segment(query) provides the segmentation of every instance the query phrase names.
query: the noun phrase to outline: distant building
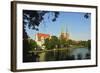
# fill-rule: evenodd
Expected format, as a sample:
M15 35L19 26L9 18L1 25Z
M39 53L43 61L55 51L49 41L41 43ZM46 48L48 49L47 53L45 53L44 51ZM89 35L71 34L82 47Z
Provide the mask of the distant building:
M44 45L43 47L44 41L45 39L50 38L50 35L48 34L41 33L37 33L36 36L35 41L36 41L38 45L42 47L42 49L44 49Z
M67 40L69 40L69 34L67 33L62 32L60 35L60 39Z
M67 27L66 28L65 27L64 28L62 26L61 33L60 33L59 39L67 40L66 41L69 40L69 33L68 33L68 30ZM64 29L65 28L65 29Z

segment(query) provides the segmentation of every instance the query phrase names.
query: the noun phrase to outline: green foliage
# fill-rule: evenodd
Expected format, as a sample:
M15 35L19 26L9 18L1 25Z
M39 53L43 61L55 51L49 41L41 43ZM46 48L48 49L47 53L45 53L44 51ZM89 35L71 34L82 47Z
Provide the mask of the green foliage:
M74 46L78 44L74 41L70 39L66 41L65 44L66 46L64 47L70 47L72 44Z
M60 39L60 47L62 48L66 46L67 44L66 40L62 39Z
M90 49L91 47L91 40L87 40L89 41L80 41L79 44L81 46L86 47Z
M72 45L74 42L70 39L68 40L67 41L68 45Z
M88 47L87 45L88 49L91 49L91 40L88 40L87 43Z
M57 48L55 49L63 48L76 47L86 47L90 49L91 47L91 41L90 40L86 41L76 41L69 39L70 40L58 39L59 38L55 36L51 36L50 40L49 38L45 39L44 45L46 49L50 49L48 50L52 49Z
M35 50L36 46L37 48L37 44L34 40L30 39L32 40L29 40L30 49L33 50Z
M59 43L59 39L55 36L51 36L51 41L53 48L58 48Z
M55 36L51 36L51 39L47 38L47 40L46 38L44 44L46 49L53 49L58 47L59 45L59 41L57 37Z
M51 43L48 37L46 40L45 38L45 41L43 45L45 45L46 50L47 49L50 49L51 47Z

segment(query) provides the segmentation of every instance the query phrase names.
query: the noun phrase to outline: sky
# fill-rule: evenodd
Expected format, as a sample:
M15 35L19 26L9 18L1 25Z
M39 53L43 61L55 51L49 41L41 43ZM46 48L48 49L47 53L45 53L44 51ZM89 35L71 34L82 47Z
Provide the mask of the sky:
M52 16L53 13L51 11L50 13L46 13L44 16L44 19L40 24L38 28L39 28L39 31L31 30L33 29L28 29L28 27L26 28L27 34L28 34L30 38L35 39L35 34L38 33L43 33L53 35L58 37L60 35L61 31L65 32L67 31L69 33L70 39L75 40L89 40L91 37L91 16L90 14L88 19L87 19L84 17L85 13L81 12L59 12L58 18L57 18L55 22L51 22L53 21L50 19L54 18Z

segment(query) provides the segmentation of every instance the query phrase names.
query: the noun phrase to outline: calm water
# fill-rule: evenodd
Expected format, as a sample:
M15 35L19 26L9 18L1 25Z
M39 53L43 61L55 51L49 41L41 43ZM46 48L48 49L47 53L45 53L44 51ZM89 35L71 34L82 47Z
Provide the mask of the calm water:
M86 48L76 48L78 49L68 50L60 50L54 51L44 52L38 53L38 58L36 58L36 63L38 61L42 62L43 61L56 61L69 60L77 60L90 59L91 55L90 57L90 50Z
M72 52L70 55L74 55L75 59L80 59L78 58L82 59L86 59L90 58L90 50L87 48L78 48L73 51Z

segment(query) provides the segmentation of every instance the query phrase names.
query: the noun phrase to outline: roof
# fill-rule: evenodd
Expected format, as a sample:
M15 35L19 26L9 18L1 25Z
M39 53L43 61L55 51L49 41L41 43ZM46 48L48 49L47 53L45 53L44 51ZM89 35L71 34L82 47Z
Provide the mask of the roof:
M45 38L44 39L51 37L49 36L51 35L42 33L37 33L38 41L41 41L41 38Z
M40 37L49 37L51 35L42 33L38 33L36 34Z

